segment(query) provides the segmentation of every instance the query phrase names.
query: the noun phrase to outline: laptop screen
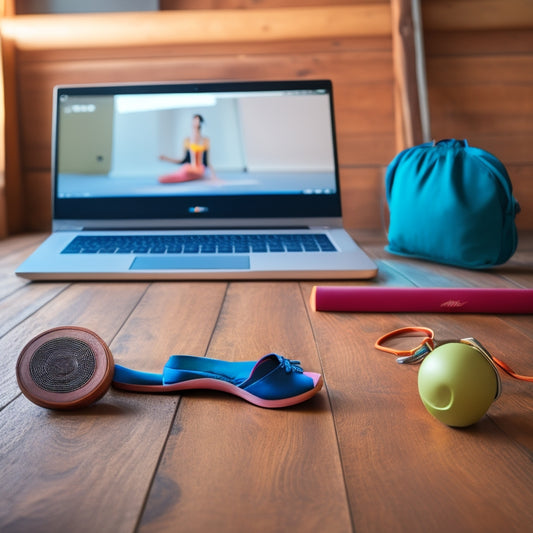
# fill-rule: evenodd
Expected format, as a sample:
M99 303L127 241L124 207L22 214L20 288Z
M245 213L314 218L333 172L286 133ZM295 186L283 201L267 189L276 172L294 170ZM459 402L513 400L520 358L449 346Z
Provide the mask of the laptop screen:
M145 219L186 219L340 217L340 206L331 82L314 80L285 82L227 82L219 83L74 86L56 87L53 136L54 216L56 220Z

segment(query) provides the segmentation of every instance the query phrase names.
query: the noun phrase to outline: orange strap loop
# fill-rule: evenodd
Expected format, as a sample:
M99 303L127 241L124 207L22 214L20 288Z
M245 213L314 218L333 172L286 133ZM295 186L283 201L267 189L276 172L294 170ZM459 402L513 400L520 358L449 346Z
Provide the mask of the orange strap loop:
M427 344L432 348L434 347L434 332L430 328L422 327L416 327L405 327L394 330L380 337L375 343L374 347L382 351L399 356L407 356L415 354L420 349ZM398 350L383 345L383 343L395 337L412 336L413 333L421 333L425 335L425 337L415 348L407 350Z
M379 350L396 355L398 363L416 363L423 359L435 346L434 333L432 329L425 327L408 326L394 330L380 337L375 343L374 347ZM384 343L396 337L419 336L413 334L422 334L426 336L423 339L416 347L406 350L400 350L384 346ZM533 376L527 376L516 373L509 365L493 356L487 352L489 356L498 367L510 376L518 380L533 382Z
M502 361L498 359L493 356L491 356L493 360L502 370L515 379L529 382L533 382L533 376L527 376L518 374L508 365Z

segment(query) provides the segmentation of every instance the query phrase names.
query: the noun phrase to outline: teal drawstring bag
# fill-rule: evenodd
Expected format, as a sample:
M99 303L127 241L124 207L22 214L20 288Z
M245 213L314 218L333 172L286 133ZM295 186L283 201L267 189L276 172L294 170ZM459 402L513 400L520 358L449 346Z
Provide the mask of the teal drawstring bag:
M447 139L436 143L426 143L401 151L387 167L385 179L386 196L389 212L388 244L386 250L392 253L472 269L482 269L505 263L515 252L518 242L515 218L520 209L519 204L513 196L511 181L503 164L493 155L482 149L469 146L466 140Z

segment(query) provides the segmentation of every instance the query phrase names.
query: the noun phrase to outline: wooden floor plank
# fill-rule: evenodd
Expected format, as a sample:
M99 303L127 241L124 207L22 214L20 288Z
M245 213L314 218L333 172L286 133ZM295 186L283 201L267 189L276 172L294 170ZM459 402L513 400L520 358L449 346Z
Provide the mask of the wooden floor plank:
M58 413L45 410L19 397L5 409L0 420L0 447L10 461L2 461L2 481L0 511L0 530L8 532L38 531L44 533L63 531L128 533L133 531L144 496L155 468L175 410L176 399L153 397L143 398L120 396L109 391L107 396L92 407L70 413ZM132 442L143 445L132 446Z
M0 374L0 406L4 406L20 393L15 380L16 361L21 350L32 337L50 328L72 325L85 327L94 331L105 341L109 343L140 298L146 288L145 282L126 285L115 283L108 284L102 283L80 283L70 287L30 316L18 326L8 331L0 340L0 351L5 370ZM50 291L54 285L44 284L40 287L34 283L28 291L29 298L41 291ZM28 304L30 310L37 304L33 302ZM4 302L0 309L5 310ZM5 312L9 313L9 307Z
M92 533L243 531L422 532L525 532L533 520L531 493L533 442L533 386L502 375L503 393L477 425L460 430L446 427L428 414L417 393L418 366L399 366L392 356L373 349L374 342L382 333L407 325L431 326L438 339L475 336L489 351L521 373L533 375L533 321L530 315L374 313L317 313L310 310L309 298L314 282L137 282L29 283L13 275L18 260L39 241L15 238L0 242L0 334L0 464L0 531L9 533L73 531ZM267 410L222 393L199 391L167 395L137 394L112 389L94 406L71 413L52 412L34 405L21 394L15 380L15 362L22 347L34 334L58 325L81 325L96 331L109 345L117 363L141 370L159 372L170 354L183 353L234 361L256 359L272 351L301 361L305 369L323 372L326 386L313 400L289 409ZM533 234L520 239L519 250L507 264L484 273L392 256L383 250L383 234L357 232L381 269L374 280L341 282L345 284L392 286L475 286L532 287Z
M410 258L392 254L385 250L386 236L379 232L360 232L351 232L355 239L360 233L365 243L365 251L375 260L379 262L379 266L387 271L396 271L397 275L405 277L413 284L424 286L446 286L529 287L533 286L533 232L520 232L516 251L510 259L502 265L482 270L455 267L436 262Z
M30 253L41 243L44 237L39 234L29 234L20 236L8 238L0 241L0 302L5 297L15 292L20 288L27 284L27 280L17 277L14 272L17 266L25 260Z
M533 519L532 503L522 495L529 493L533 469L530 458L532 449L516 441L512 433L488 416L471 428L462 430L452 429L435 420L425 410L417 394L417 368L397 366L393 358L373 349L373 342L382 334L397 327L424 322L430 326L440 325L440 330L448 334L448 318L441 315L410 316L407 323L404 316L365 314L313 313L311 317L329 387L355 528L359 531L499 531L504 530L517 531ZM499 404L513 407L509 396ZM460 325L461 319L456 315L452 318ZM491 317L496 328L499 319ZM530 397L525 405L532 405Z
M326 391L322 391L319 395L301 406L279 410L262 409L221 393L191 393L183 398L171 436L154 484L140 528L142 532L169 530L193 532L218 531L350 531L351 527L340 463L336 451L336 439ZM306 369L320 371L320 366L299 288L297 283L231 283L208 355L229 360L251 360L273 351L301 360Z
M7 502L0 506L0 529L8 531L14 524L23 531L70 531L130 532L134 530L174 417L179 397L128 393L110 390L104 398L92 407L71 413L59 413L41 409L20 396L5 409L0 418L0 447L9 454L10 462L2 467L3 488L0 501ZM225 284L164 284L148 286L143 283L78 284L47 306L35 320L34 326L45 326L46 316L52 316L59 322L62 315L70 313L70 323L81 324L98 332L108 343L114 338L111 349L121 363L161 371L163 352L171 347L205 351L211 335L225 290ZM12 499L7 498L7 489Z
M490 315L470 315L467 324L462 316L455 315L446 318L445 327L436 320L431 321L426 318L426 323L433 324L435 331L449 338L455 338L474 337L495 357L505 362L520 374L533 376L533 358L531 354L531 347L533 343L533 321L530 315L503 315L498 317ZM533 388L531 383L515 380L504 372L500 372L502 383L502 394L498 400L494 402L488 412L489 418L503 431L530 451L533 451L533 421L530 415L533 398Z
M125 327L114 340L112 347L115 361L120 364L139 370L160 373L171 354L183 354L204 356L218 317L219 310L224 299L227 284L223 282L165 282L152 284L130 317Z
M15 254L22 253L27 255L42 242L46 235L37 233L30 233L9 237L5 239L0 239L0 263L4 263L9 257ZM19 260L16 258L15 262Z
M21 322L34 313L68 287L66 283L57 282L59 283L35 284L28 284L12 294L0 300L0 338L4 335L17 324Z
M356 531L369 531L468 531L482 529L486 531L521 531L533 517L527 487L533 473L530 458L533 447L533 428L529 415L533 392L529 384L503 376L503 393L480 422L471 428L457 430L446 427L428 415L419 398L417 388L418 367L403 367L396 364L394 359L375 350L372 345L378 337L390 330L408 325L421 325L432 327L440 338L476 337L498 357L527 374L533 374L530 352L533 339L533 323L529 315L494 316L490 315L310 313L329 388ZM532 265L527 260L531 241L525 240L510 264L486 273L464 270L431 263L387 256L380 244L369 248L372 254L416 284L466 286L512 286L519 276L519 285L527 287ZM505 502L501 502L501 493L506 493Z
M524 268L518 263L510 263L504 266L480 270L462 268L429 261L412 259L391 254L380 248L372 249L370 253L374 259L378 261L381 267L390 269L418 286L435 287L504 287L514 288L522 285L518 281L521 276L525 278Z

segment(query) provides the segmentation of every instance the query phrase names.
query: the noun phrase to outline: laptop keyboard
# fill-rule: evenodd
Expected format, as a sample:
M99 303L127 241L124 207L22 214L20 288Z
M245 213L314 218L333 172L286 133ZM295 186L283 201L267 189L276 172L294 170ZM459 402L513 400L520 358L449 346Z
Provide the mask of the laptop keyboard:
M338 251L327 236L323 234L299 234L243 234L160 235L122 236L76 236L60 253L69 254L95 254L100 253L115 254L225 254L282 252L333 252Z

